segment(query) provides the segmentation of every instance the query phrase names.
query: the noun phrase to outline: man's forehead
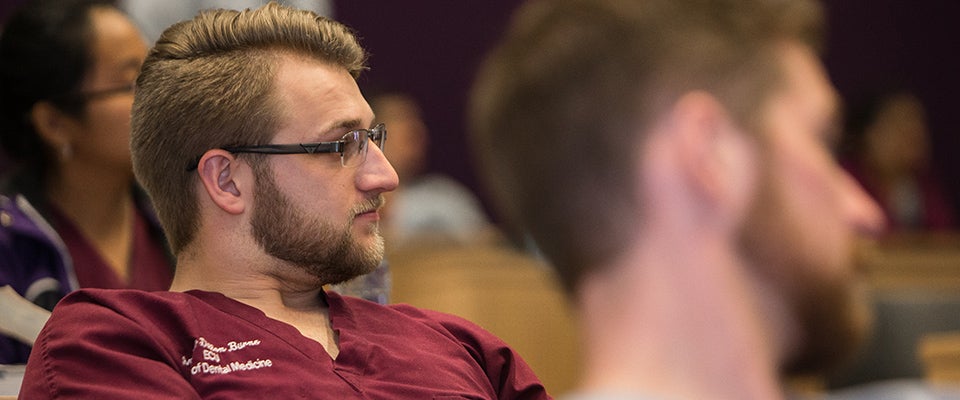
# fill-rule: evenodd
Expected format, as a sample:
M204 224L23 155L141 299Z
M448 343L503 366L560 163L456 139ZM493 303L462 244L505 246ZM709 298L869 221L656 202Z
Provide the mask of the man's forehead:
M800 92L812 101L831 109L835 110L839 104L839 95L829 80L826 70L816 53L808 46L797 43L789 43L781 48L780 58L786 89Z
M365 128L373 122L373 114L352 76L345 68L303 57L284 57L279 65L275 80L274 91L281 114L281 125L309 126L311 132L326 132Z
M772 117L769 113L775 105L785 106L800 118L810 123L818 133L827 136L839 136L840 108L841 100L839 94L830 82L825 69L819 58L812 48L799 42L789 42L779 47L775 55L780 66L780 80L766 100L765 112L761 114L761 121ZM823 137L829 142L837 138Z

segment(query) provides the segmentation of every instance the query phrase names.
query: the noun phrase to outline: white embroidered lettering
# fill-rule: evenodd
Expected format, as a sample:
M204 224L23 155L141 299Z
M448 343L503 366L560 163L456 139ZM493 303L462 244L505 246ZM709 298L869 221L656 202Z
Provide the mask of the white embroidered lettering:
M236 342L232 341L228 343L228 351L237 351L249 346L256 346L260 344L260 339L255 339L257 340L253 340L241 342Z
M195 342L195 347L199 346L208 350L219 353L227 352L227 349L223 347L217 347L202 337L199 337Z
M204 349L203 351L202 349L203 359L206 360L217 362L220 362L220 356L216 353L209 350Z
M230 363L230 367L234 370L253 370L272 366L272 361L268 359L266 360L256 359L258 360L251 360L244 362L234 362Z
M214 344L202 337L198 337L194 341L193 357L181 356L181 361L184 366L189 367L191 375L205 374L212 375L218 375L229 374L238 371L247 371L273 367L273 362L269 359L260 359L241 361L228 361L233 356L227 356L227 360L223 360L223 353L240 351L247 348L261 345L261 340L257 339L242 341L228 341L226 347L221 347ZM198 349L203 361L193 364ZM225 361L229 362L224 365L219 364Z

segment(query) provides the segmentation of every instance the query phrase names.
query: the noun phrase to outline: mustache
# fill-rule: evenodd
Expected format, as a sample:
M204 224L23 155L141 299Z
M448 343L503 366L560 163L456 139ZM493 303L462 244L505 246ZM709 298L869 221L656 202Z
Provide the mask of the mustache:
M353 207L352 212L354 216L369 212L377 211L379 209L385 204L386 200L384 196L381 194L374 197L368 199L357 205Z

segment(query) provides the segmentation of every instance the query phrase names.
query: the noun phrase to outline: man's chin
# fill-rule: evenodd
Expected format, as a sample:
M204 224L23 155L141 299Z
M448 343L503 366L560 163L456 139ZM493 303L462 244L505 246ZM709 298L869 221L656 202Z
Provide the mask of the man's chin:
M374 236L381 236L379 219L374 220L368 219L358 218L353 220L351 230L352 228L352 235L357 239Z

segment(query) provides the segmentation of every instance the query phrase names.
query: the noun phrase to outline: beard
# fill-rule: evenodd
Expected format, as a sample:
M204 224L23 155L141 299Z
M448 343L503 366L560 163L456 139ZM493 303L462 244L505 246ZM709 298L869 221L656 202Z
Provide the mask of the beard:
M826 372L838 367L851 358L863 343L871 326L872 316L866 282L856 271L858 261L852 247L847 254L829 254L821 244L828 239L814 235L803 225L818 222L802 221L790 213L771 178L767 176L761 179L760 194L754 203L740 236L740 247L750 272L779 296L796 332L789 332L797 340L780 361L781 372L788 375Z
M382 195L371 199L354 208L345 226L336 226L294 206L287 196L278 189L268 167L262 163L254 168L256 177L255 197L256 201L251 219L251 227L254 238L267 254L291 264L317 279L318 285L337 284L373 271L380 263L384 254L383 239L376 224L370 226L368 233L374 236L374 243L365 247L355 239L351 229L355 216L362 212L378 208L383 202Z

